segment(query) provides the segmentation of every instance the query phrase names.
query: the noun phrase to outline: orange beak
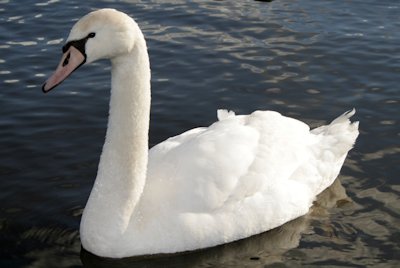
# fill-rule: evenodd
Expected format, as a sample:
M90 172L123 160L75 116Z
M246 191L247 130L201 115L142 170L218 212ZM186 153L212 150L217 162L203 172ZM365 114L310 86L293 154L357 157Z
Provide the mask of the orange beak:
M57 86L61 83L74 71L84 64L86 60L86 56L79 50L71 45L68 49L63 55L61 60L56 70L47 80L42 87L43 92L46 93Z

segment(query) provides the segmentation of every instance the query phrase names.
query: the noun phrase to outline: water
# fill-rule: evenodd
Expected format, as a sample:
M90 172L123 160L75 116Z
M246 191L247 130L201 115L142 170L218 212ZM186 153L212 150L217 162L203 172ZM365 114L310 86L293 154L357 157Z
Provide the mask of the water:
M1 0L0 5L0 205L0 267L144 267L261 267L332 266L359 267L394 267L399 264L400 234L399 169L399 96L398 89L400 66L400 3L391 0L317 1L276 0L271 2L248 1L57 1L27 2ZM100 259L81 250L78 231L81 214L94 180L105 132L109 93L109 64L105 61L82 68L59 87L47 95L41 93L40 86L55 67L61 55L60 49L73 23L93 8L114 7L134 16L147 37L152 67L152 107L150 137L151 145L196 126L207 126L216 119L216 108L228 108L240 113L248 113L257 109L271 109L302 120L314 127L327 122L352 107L358 108L355 119L360 121L361 133L356 145L349 155L338 179L308 215L267 233L224 246L180 256L116 261Z

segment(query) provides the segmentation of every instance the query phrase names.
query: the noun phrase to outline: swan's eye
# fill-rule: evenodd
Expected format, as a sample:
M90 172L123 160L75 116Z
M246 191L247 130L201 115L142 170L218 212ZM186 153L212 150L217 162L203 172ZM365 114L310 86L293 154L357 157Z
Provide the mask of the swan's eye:
M92 33L89 33L87 37L90 38L94 38L96 34L94 32L90 32Z

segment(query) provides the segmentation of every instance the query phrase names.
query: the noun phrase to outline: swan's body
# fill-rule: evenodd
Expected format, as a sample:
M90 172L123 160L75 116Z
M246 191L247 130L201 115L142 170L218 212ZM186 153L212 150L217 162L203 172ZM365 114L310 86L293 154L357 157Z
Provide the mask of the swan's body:
M307 213L317 195L332 183L337 176L348 152L352 147L358 134L358 123L350 123L349 118L354 112L344 114L330 124L311 131L306 124L271 111L257 111L249 115L237 116L221 109L218 113L219 121L207 128L196 128L162 142L148 151L148 138L150 103L150 69L145 40L137 24L127 15L111 9L105 9L90 13L77 22L71 31L62 61L55 73L42 88L46 92L56 86L81 64L103 58L112 59L112 85L108 128L96 180L82 218L80 234L83 247L96 255L111 257L117 257L185 251L214 246L243 238L266 231Z

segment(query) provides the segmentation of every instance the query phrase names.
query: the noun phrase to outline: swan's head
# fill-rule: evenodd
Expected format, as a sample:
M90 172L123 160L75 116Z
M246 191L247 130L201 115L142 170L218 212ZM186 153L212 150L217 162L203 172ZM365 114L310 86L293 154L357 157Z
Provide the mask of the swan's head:
M55 72L43 85L42 90L46 93L58 85L70 75L74 71L84 64L92 62L101 59L112 59L130 52L133 48L135 44L135 37L142 34L134 20L124 13L118 11L113 9L101 9L90 13L79 20L73 27L65 44L62 48L63 54L62 58Z

